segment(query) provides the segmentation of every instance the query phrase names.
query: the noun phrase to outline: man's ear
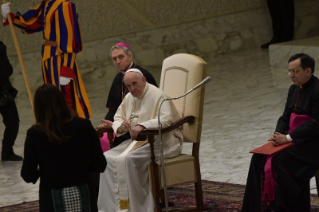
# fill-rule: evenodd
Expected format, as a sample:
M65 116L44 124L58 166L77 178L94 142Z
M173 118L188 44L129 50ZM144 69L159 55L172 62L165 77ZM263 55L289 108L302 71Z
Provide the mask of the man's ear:
M144 82L146 82L146 77L144 75L142 78L143 83Z
M308 77L310 75L312 75L312 71L311 68L308 68L306 69Z

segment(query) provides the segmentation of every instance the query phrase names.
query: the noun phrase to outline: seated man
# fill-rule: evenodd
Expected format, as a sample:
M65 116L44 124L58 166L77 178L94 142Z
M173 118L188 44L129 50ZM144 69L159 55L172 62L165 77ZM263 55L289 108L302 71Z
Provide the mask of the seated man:
M108 163L107 169L100 175L100 189L98 201L98 207L100 212L115 212L123 210L135 212L149 212L154 210L154 201L149 182L148 167L150 163L150 145L143 141L137 141L135 140L140 132L145 129L158 129L158 122L157 115L160 102L167 97L160 89L146 82L146 79L138 69L129 69L124 76L124 82L130 93L126 95L122 103L119 107L114 117L114 124L109 121L105 121L105 125L112 125L117 137L129 131L131 139L126 140L118 146L104 153ZM180 155L183 141L181 132L177 130L163 135L163 140L164 158L174 157ZM179 118L174 104L170 101L163 102L160 116L163 128L167 127ZM155 145L154 143L156 157L159 157L159 139L155 137Z
M297 212L310 211L310 200L309 181L314 175L319 166L319 81L317 77L313 76L315 65L315 60L306 54L301 53L292 56L289 60L289 66L288 73L294 84L290 87L287 100L283 114L278 121L275 132L268 141L275 145L281 145L292 141L295 144L272 157L255 154L252 156L242 208L242 212L271 211L276 211Z
M115 77L112 84L108 97L106 106L109 110L105 117L106 120L114 121L114 116L118 108L125 96L129 92L123 81L123 78L126 71L131 68L135 68L140 70L146 79L147 82L156 86L157 88L157 83L151 74L145 69L133 63L133 56L132 52L130 48L127 44L123 43L118 43L111 47L110 55L115 66L119 72ZM130 134L126 133L120 137L116 137L113 144L114 147L118 145L125 140L130 139Z
M114 116L118 108L125 96L128 92L128 89L123 82L123 78L126 71L131 68L136 68L140 70L146 79L147 82L157 87L157 83L151 74L145 69L133 63L133 54L128 44L122 43L118 43L111 47L110 53L114 66L118 69L119 73L115 77L112 83L109 93L107 101L106 106L109 110L105 117L105 120L114 121ZM130 133L128 132L119 137L115 137L113 143L113 147L115 147L124 141L130 139ZM101 141L100 139L103 151L107 151L108 149L109 143L106 132ZM99 173L93 173L93 180L96 187L97 193L99 189Z

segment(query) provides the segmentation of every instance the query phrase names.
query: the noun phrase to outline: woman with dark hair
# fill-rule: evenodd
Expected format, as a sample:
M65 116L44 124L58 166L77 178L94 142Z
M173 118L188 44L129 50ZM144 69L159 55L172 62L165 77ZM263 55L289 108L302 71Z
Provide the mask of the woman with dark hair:
M37 89L34 98L34 111L36 122L27 132L24 151L24 158L21 173L22 178L28 183L35 183L40 177L39 201L40 211L50 212L65 211L97 211L97 202L91 176L91 172L103 172L106 167L106 160L102 152L98 136L90 121L82 118L76 117L74 112L68 106L64 96L58 88L50 84L44 84Z

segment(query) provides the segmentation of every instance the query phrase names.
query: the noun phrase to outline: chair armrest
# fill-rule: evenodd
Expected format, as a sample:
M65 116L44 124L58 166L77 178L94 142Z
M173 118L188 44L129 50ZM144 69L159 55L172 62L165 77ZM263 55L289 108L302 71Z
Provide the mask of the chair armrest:
M96 130L99 137L100 138L101 138L103 137L103 133L107 132L108 134L112 134L113 136L113 128L111 127L96 127L95 130Z
M195 117L193 116L188 116L181 118L173 123L168 127L161 130L162 134L164 134L170 132L175 129L179 127L185 123L195 123ZM159 131L157 130L146 130L148 129L144 130L138 135L137 139L138 141L142 141L146 140L147 136L152 135L158 135L159 133Z

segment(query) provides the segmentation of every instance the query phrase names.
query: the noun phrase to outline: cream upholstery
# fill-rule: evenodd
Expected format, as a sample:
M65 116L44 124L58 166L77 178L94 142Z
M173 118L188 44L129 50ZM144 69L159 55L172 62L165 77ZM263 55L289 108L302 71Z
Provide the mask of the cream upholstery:
M193 142L193 148L192 155L181 155L175 158L165 159L166 186L169 187L187 183L195 183L196 199L197 206L195 210L200 211L205 210L203 202L202 189L199 162L199 146L201 135L205 87L204 85L182 98L177 100L172 100L175 105L177 110L181 117L194 116L196 122L183 124L181 127L181 131L184 137L184 142ZM176 54L165 59L163 63L161 76L160 87L169 97L177 97L182 95L200 83L206 76L206 69L207 65L205 61L195 55L180 53L182 54ZM159 181L160 168L159 167L160 161L150 163L150 175L152 183L154 199L158 199L158 195L157 191L163 186L163 178L161 184ZM154 211L161 211L158 206Z
M191 155L181 155L181 156L173 158L167 159L166 158L165 163L166 183L167 187L171 187L186 183L197 182L197 180L195 168L195 160L193 156ZM161 161L156 161L159 166ZM163 188L163 179L162 181L161 188ZM160 172L160 166L159 167L159 174Z
M182 95L202 81L206 76L206 68L207 64L204 60L199 57L190 54L180 53L181 54L176 54L165 59L163 62L160 85L160 87L168 96L172 97L176 97ZM184 136L184 141L187 142L194 142L192 143L200 142L202 124L204 94L205 90L205 86L202 86L185 97L173 101L181 117L192 115L195 116L195 124L184 124L183 127L182 132Z
M180 53L166 58L163 62L160 85L160 88L170 97L176 97L185 93L194 87L206 77L206 62L199 57L190 54ZM190 124L186 123L182 127L181 131L184 137L184 141L187 142L199 143L201 134L203 111L203 104L204 100L205 86L201 86L200 88L180 99L173 101L181 117L188 116L195 116L195 124ZM194 173L194 157L191 155L182 155L172 159L167 159L165 163L166 177L166 182L168 187L180 184L192 182L197 182L196 176Z

